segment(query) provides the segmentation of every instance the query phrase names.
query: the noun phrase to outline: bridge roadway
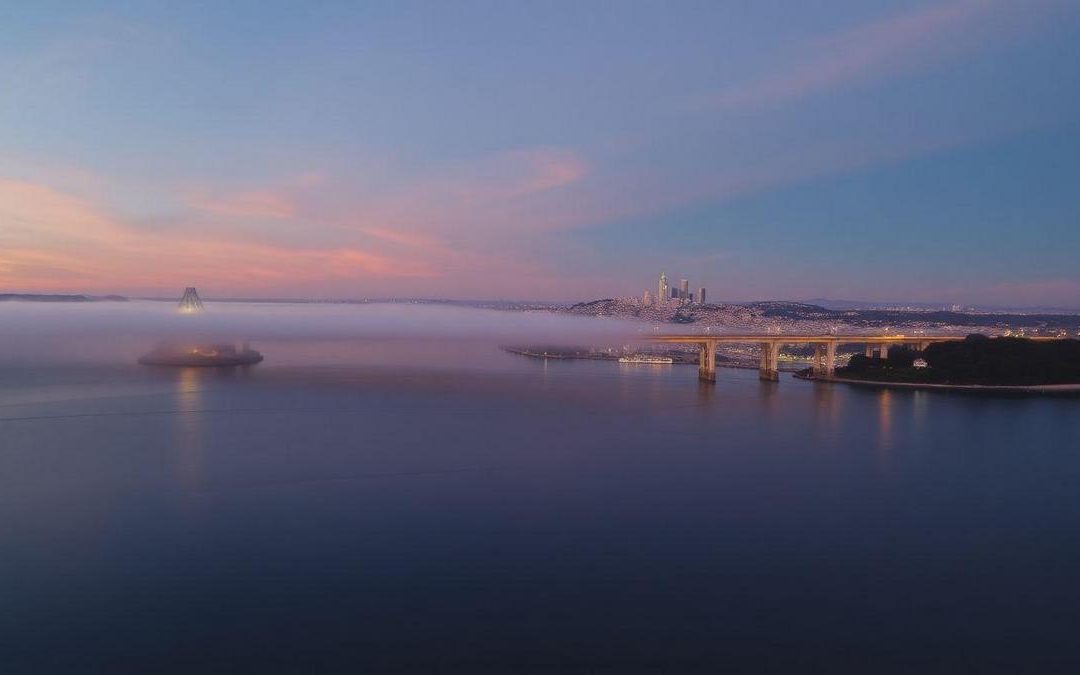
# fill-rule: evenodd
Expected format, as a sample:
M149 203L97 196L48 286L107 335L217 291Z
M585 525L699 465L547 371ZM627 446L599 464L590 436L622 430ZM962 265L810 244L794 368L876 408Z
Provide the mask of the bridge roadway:
M861 335L771 335L766 334L718 335L671 335L650 336L649 341L663 343L696 344L700 348L699 379L708 382L716 382L716 347L722 343L757 344L761 347L761 358L759 372L761 380L779 380L779 352L782 345L814 345L815 352L812 364L814 374L819 377L830 377L834 375L836 350L839 345L854 344L865 344L866 356L871 357L876 353L884 359L890 346L905 345L920 351L935 342L963 341L966 336L897 335L883 336ZM1045 337L1026 338L1036 340L1053 340L1059 338Z

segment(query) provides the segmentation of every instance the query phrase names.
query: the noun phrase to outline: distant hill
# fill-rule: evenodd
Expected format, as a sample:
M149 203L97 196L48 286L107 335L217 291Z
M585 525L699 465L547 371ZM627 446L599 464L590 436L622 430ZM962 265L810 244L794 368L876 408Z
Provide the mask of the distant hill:
M1074 314L986 312L959 312L917 309L833 309L805 302L769 301L742 303L710 303L706 305L670 303L645 305L637 298L622 299L606 298L576 304L561 310L567 313L643 320L655 323L698 324L709 326L744 326L751 329L776 326L776 322L802 322L804 329L827 331L838 324L861 329L898 328L991 327L1001 329L1024 327L1072 332L1080 328L1080 317Z
M0 301L48 302L84 302L113 301L126 302L128 298L118 295L94 296L90 296L79 294L20 294L0 293Z
M937 302L914 302L906 301L888 302L815 298L804 302L833 310L884 310L899 311L904 310L945 311L955 303ZM1030 306L988 305L978 304L969 306L965 305L961 311L967 313L1030 314L1075 315L1080 314L1080 307L1042 306Z

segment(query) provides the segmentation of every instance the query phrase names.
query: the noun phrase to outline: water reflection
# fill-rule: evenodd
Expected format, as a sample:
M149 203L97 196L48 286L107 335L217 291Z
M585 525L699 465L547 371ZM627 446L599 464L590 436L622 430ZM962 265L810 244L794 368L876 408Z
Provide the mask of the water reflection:
M175 439L172 464L174 480L185 491L191 491L201 487L204 470L204 457L206 442L204 435L202 413L203 402L201 388L207 372L198 368L190 367L178 370L175 388Z
M891 450L893 446L893 422L894 412L893 407L896 405L894 393L888 388L883 388L878 395L878 447L880 451L885 452Z
M966 634L963 657L995 648L1002 633L1033 636L1016 656L1073 654L1074 569L1045 562L1080 559L1070 533L1078 527L1074 486L1062 478L1080 473L1080 421L1074 401L1018 401L842 387L791 380L760 382L755 371L723 370L716 385L697 385L696 368L620 369L614 363L512 360L492 346L479 363L462 358L439 368L378 364L295 366L267 348L268 362L248 372L134 369L0 373L0 386L24 390L102 380L110 387L92 397L49 397L0 415L0 537L5 543L0 588L9 622L0 627L0 644L48 655L62 639L72 660L112 644L137 672L152 670L180 627L187 655L229 649L237 671L270 671L314 653L327 655L327 670L433 672L442 664L415 660L460 646L518 655L534 634L550 647L544 663L570 657L614 673L630 661L599 663L613 654L681 663L691 650L721 664L729 651L759 664L763 648L799 660L810 643L834 655L858 645L885 645L867 660L939 645L934 635ZM737 626L746 634L811 636L786 647L717 639L712 626ZM323 617L330 633L294 631L296 613ZM0 672L80 672L83 661L50 669L9 667L0 648ZM640 593L641 579L664 579L658 592ZM1011 602L975 603L990 588ZM1022 543L1019 554L1001 557L1001 542ZM926 607L926 612L894 612L895 607ZM489 672L521 671L510 662Z
M841 429L841 399L834 384L815 382L813 386L813 407L815 424L821 439L833 439Z
M929 405L929 393L922 390L916 390L911 392L912 412L912 428L915 433L923 433L926 429L927 420Z

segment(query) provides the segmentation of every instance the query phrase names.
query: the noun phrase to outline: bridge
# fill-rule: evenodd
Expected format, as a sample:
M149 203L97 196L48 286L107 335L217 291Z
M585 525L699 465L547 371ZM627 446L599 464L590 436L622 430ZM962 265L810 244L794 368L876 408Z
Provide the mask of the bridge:
M966 336L893 335L888 336L854 335L779 335L757 334L729 335L655 335L648 339L653 342L697 345L700 350L699 379L706 382L716 382L716 350L719 343L758 344L761 350L759 375L762 380L779 380L779 352L782 345L813 345L815 349L812 364L813 374L818 377L830 377L834 375L836 351L840 345L857 344L865 345L866 356L872 357L876 354L884 359L890 346L906 346L919 351L936 342L962 341ZM1034 337L1029 340L1054 340L1059 338L1047 337Z

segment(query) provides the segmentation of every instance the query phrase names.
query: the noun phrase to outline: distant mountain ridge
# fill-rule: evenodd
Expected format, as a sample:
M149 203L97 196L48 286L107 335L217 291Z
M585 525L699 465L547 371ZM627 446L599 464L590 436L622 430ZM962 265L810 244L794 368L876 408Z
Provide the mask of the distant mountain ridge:
M90 296L79 294L24 294L0 293L0 301L48 302L89 302L110 301L127 302L128 298L117 295L95 296Z
M956 303L934 302L912 302L902 301L890 302L828 299L824 298L814 298L802 302L834 310L893 310L901 308L907 308L931 311L947 311ZM964 304L962 311L969 312L992 313L1018 313L1022 314L1039 313L1066 314L1080 314L1080 307L1038 306L1025 307L1021 306L974 304Z

